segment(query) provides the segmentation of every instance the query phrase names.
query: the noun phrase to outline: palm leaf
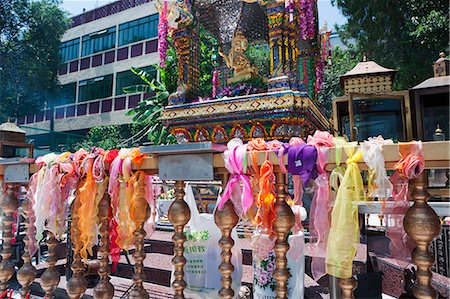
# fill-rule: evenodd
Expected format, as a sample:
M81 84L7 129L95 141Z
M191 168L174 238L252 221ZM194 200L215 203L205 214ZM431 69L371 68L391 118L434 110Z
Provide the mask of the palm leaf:
M154 144L171 143L176 143L176 138L168 132L168 129L161 123L160 118L165 105L167 105L167 101L170 95L164 84L154 79L146 72L138 68L132 68L131 71L139 77L146 84L124 87L124 93L131 93L142 92L146 93L153 92L155 95L145 99L141 102L132 110L126 114L133 117L133 121L139 123L149 123L149 128L147 132L149 141L153 142ZM157 66L155 67L163 73L165 71Z
M147 84L150 86L154 85L151 79L151 75L149 74L145 71L138 68L132 67L130 68L131 72L132 72L135 74L142 80Z
M148 85L132 85L134 86L129 86L125 87L122 89L125 94L134 93L150 93L154 91L154 89L152 86Z

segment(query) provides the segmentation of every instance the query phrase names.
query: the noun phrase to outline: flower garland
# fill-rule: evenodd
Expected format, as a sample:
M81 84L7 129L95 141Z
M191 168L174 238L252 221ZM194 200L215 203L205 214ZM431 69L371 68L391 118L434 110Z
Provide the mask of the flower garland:
M214 67L214 69L212 79L212 98L216 98L217 94L217 89L219 85L219 81L218 72L216 67Z
M160 21L158 25L158 36L159 44L160 62L160 66L165 69L166 63L167 52L168 46L168 36L169 28L167 16L167 0L164 0L163 8L160 17Z
M294 19L294 8L295 8L293 0L285 0L285 9L288 14L289 12L289 22L292 23Z
M299 23L301 31L301 38L304 40L308 40L314 38L315 34L315 15L314 11L315 3L316 5L315 0L300 0L299 15Z
M323 65L323 61L321 60L319 60L316 65L316 92L319 92L323 87L323 69L324 69Z

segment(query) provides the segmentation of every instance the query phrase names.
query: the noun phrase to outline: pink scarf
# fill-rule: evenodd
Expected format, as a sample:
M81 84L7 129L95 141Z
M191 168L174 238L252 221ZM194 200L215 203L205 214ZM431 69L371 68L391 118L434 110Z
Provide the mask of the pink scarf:
M225 166L231 175L223 193L218 208L222 209L227 200L231 199L234 205L237 215L241 217L246 214L253 204L253 200L251 184L249 177L243 172L244 166L244 160L246 159L247 145L239 144L234 144L230 141L228 145L229 148L224 153ZM240 188L242 183L242 189Z
M389 248L391 256L398 259L409 261L411 258L411 254L414 247L414 243L406 233L403 226L403 220L406 213L409 208L409 199L410 195L409 188L409 181L418 177L424 171L424 161L421 142L399 143L401 159L395 166L397 172L392 175L390 180L394 187L392 198L393 204L387 206L385 215L387 226L386 235L390 240Z
M35 214L33 208L35 204L35 199L37 184L37 180L38 172L37 172L31 176L29 184L29 188L27 192L27 196L29 201L28 207L27 214L29 225L27 229L26 234L29 240L28 249L30 256L34 256L37 250L36 229L34 222L35 222Z
M312 260L311 269L313 277L317 282L325 273L325 263L326 249L330 227L330 215L331 211L329 203L330 192L329 177L325 170L328 157L328 148L334 146L333 138L330 133L317 130L313 136L308 136L308 144L316 147L317 153L317 167L319 175L315 180L316 187L315 190L311 205L309 226L311 244Z

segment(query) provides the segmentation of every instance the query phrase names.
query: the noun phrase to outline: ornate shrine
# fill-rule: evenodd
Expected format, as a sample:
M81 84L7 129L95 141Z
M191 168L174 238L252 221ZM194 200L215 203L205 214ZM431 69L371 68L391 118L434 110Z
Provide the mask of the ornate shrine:
M318 128L324 128L328 127L328 121L321 113L312 100L304 93L293 91L287 91L213 100L207 102L179 105L166 107L163 116L163 121L169 125L172 133L176 136L179 142L190 142L213 141L219 143L223 143L235 137L247 140L260 137L270 139L288 140L293 136L306 136Z
M167 0L156 2L161 15L159 28L160 32L160 44L161 66L165 65L166 50L168 46L167 36L171 35L178 59L178 91L172 95L161 119L180 142L191 142L204 141L225 142L235 137L246 139L257 137L288 140L290 136L306 136L318 129L328 129L329 123L321 112L317 102L317 92L321 86L323 68L328 59L329 49L329 32L318 27L317 0L291 1L250 1L232 0L191 2ZM199 46L200 27L204 29L216 39L217 47L214 47L211 59L213 68L211 96L206 100L198 98L200 85ZM251 58L251 50L267 54L268 68L259 68Z

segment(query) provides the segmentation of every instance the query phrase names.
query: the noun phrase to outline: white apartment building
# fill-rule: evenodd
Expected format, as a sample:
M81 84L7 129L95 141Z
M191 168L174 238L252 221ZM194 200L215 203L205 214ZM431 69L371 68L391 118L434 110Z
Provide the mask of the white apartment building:
M58 98L49 99L48 107L44 107L41 113L20 118L16 121L26 132L28 137L33 139L36 147L47 147L49 131L67 133L58 135L56 143L64 142L65 135L83 135L92 127L103 125L119 125L132 123L131 118L125 113L134 107L143 99L144 95L140 94L124 94L122 88L128 86L136 84L140 81L130 70L131 67L138 67L146 70L156 76L156 70L151 66L159 63L158 42L158 28L159 16L153 3L149 0L119 0L114 2L83 13L72 18L72 26L65 34L61 40L60 51L63 62L58 72L58 76L61 87Z

